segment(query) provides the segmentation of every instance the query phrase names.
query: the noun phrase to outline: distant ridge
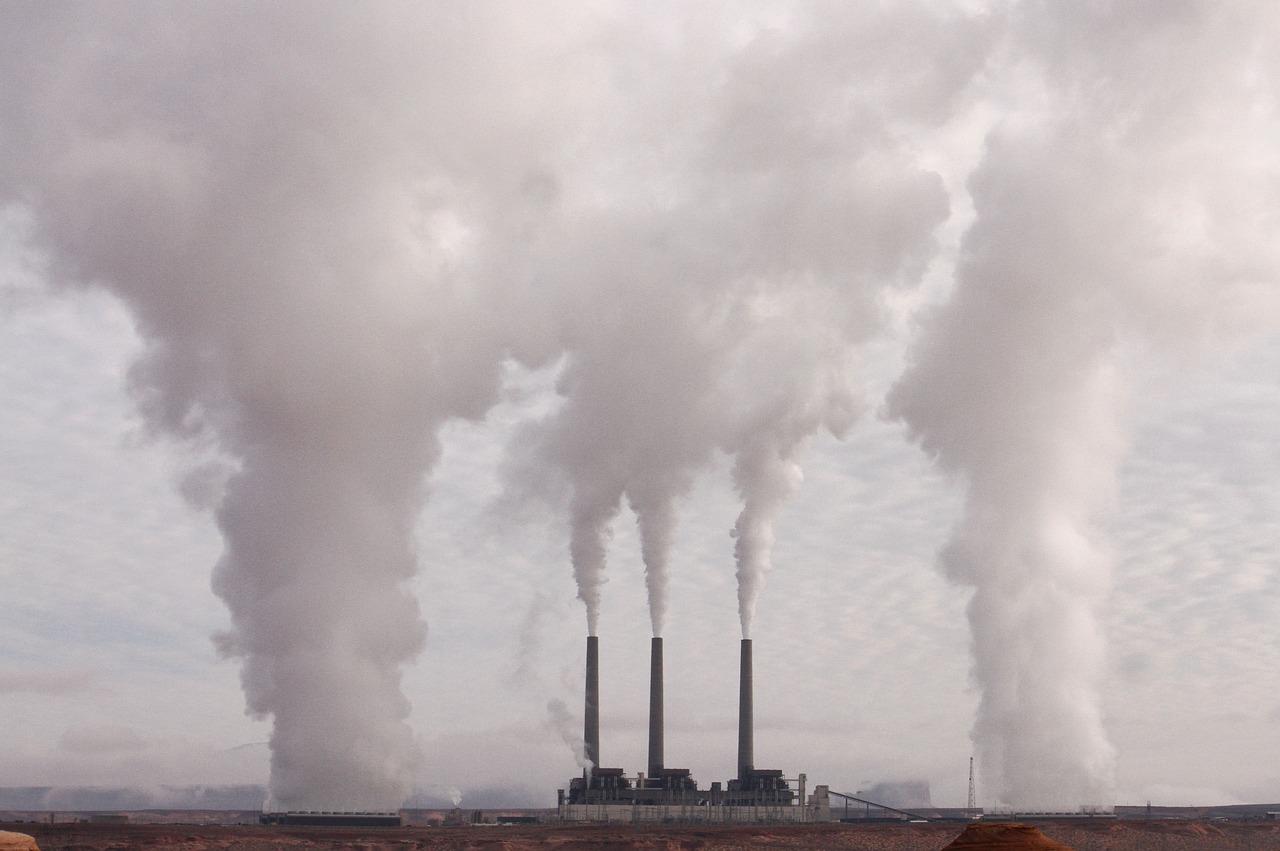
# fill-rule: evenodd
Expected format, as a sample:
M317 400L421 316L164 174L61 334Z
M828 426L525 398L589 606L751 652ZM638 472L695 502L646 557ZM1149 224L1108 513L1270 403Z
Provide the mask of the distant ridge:
M233 785L160 785L148 788L121 786L22 786L0 787L0 812L114 812L165 809L182 810L261 811L268 795L265 786L254 784ZM402 808L415 809L450 810L459 805L469 809L542 808L554 805L554 795L541 790L512 785L469 787L456 791L457 801L451 794L422 790L417 791L405 801Z
M260 810L266 797L266 787L258 785L229 785L225 786L159 786L150 788L89 786L61 786L0 787L0 810L21 811L110 811L154 809Z

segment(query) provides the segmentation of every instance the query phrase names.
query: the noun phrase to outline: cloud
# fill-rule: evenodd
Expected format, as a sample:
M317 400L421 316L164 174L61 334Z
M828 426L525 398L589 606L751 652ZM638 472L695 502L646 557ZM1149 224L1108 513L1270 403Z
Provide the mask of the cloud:
M33 695L49 697L75 697L92 691L99 687L95 673L85 671L16 670L0 670L0 696L11 695Z
M113 725L103 725L76 728L65 731L58 741L58 749L72 754L89 755L116 755L136 753L147 750L152 744L132 727Z

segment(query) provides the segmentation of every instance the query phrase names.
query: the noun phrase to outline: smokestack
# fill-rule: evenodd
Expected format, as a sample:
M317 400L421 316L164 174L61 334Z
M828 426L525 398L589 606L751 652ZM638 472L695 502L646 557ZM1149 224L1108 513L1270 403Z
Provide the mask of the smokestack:
M584 757L589 762L588 773L599 765L599 677L598 654L598 636L590 635L587 639L584 726Z
M663 641L661 637L653 637L651 644L651 672L650 695L648 773L649 778L657 778L664 767L664 746Z
M753 749L753 699L752 676L752 640L743 638L741 642L739 726L738 759L738 781L745 782L753 767L754 760Z

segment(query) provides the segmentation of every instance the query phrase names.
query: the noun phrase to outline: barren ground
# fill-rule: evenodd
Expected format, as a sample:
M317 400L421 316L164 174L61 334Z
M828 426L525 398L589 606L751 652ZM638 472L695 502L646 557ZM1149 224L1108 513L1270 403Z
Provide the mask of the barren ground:
M397 829L313 828L152 824L22 824L0 824L0 828L34 835L42 851L103 851L121 849L154 849L158 851L265 851L269 849L358 849L372 851L626 851L643 849L657 851L756 849L830 849L838 851L935 851L948 845L964 828L957 824L912 824L765 826L563 826L409 827ZM1081 851L1219 851L1280 851L1280 824L1269 822L1120 821L1079 823L1059 822L1036 823L1047 836Z

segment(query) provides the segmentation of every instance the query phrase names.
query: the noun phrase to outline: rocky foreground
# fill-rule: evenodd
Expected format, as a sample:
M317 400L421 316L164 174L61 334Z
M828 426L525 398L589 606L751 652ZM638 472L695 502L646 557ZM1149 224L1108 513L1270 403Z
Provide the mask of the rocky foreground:
M735 851L739 849L830 849L834 851L941 851L958 838L965 826L954 824L795 825L787 826L552 826L411 827L396 829L309 828L249 826L205 826L130 824L0 824L0 829L33 835L42 851L109 851L153 848L157 851L238 851L359 849L363 851L631 851ZM1037 823L1044 835L1077 851L1280 851L1280 823L1266 822L1120 821ZM1011 851L1021 851L1022 846L1000 846Z

